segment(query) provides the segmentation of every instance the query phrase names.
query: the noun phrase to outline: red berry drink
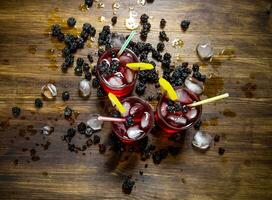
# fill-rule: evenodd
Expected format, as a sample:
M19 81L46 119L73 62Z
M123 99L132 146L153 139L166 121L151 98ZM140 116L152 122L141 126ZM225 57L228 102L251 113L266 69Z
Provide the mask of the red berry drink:
M160 100L157 106L156 114L155 115L155 119L158 126L162 128L164 132L169 133L174 133L186 130L195 124L199 119L201 115L202 111L202 106L192 107L187 107L186 105L193 103L195 101L199 101L199 97L188 89L180 87L176 87L178 88L174 88L176 92L178 97L178 101L172 101L164 95Z
M113 122L112 125L112 129L113 131L123 142L128 143L132 143L141 139L146 136L153 126L154 120L154 116L152 108L147 102L137 97L129 97L121 101L127 112L122 115L127 120L124 122Z
M132 91L136 82L138 74L138 71L135 71L128 68L126 66L127 63L132 63L139 62L137 57L130 49L126 49L121 56L117 57L116 56L119 50L119 49L114 48L106 51L99 59L97 66L97 72L100 83L104 90L108 93L110 92L114 94L118 97L123 97L129 95Z

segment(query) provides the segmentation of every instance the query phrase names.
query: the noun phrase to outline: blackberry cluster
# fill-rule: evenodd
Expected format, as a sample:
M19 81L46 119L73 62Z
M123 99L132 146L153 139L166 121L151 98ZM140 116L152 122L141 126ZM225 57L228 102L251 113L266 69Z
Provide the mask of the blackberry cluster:
M189 28L190 22L189 20L183 20L180 25L181 25L182 30L185 31Z
M159 42L157 45L157 50L158 52L162 52L164 50L165 46L163 42Z
M169 53L165 53L161 62L162 66L161 64L163 70L168 69L170 68L171 60L171 55Z
M135 91L137 95L143 95L146 89L146 87L145 83L144 83L140 81L140 82L137 83Z
M167 105L167 111L171 113L174 113L182 110L182 106L180 102L175 102L171 100L168 100L167 103L168 107Z
M112 25L114 26L117 22L117 16L113 16L111 19Z
M187 77L191 74L191 70L192 69L188 68L188 64L189 63L185 62L183 63L182 64L182 65L177 66L174 71L171 78L171 82L173 86L181 86L184 82Z
M200 81L205 82L206 78L206 76L201 74L199 70L199 65L197 64L193 64L193 69L192 67L193 73L193 77Z
M115 59L112 59L110 68L110 72L113 73L117 72L119 70L120 64L119 60Z
M38 99L35 99L35 107L38 108L42 108L43 107L43 103L41 99L40 98L36 98Z
M12 107L12 113L14 117L18 117L20 115L21 111L21 109L19 107L15 106L16 107Z
M139 72L139 81L143 83L157 83L159 78L158 72L157 74L155 67L154 69L150 70L143 70Z
M165 19L161 19L160 24L160 28L163 29L165 28L166 24L166 20Z
M112 73L111 68L107 61L103 60L101 63L100 62L98 66L99 70L103 73L102 74L110 75Z
M68 91L64 91L62 94L62 100L64 101L68 101L70 99L70 95Z
M150 31L151 25L148 21L149 17L148 15L144 14L142 16L141 14L140 21L142 25L142 30L140 32L140 37L144 42L147 38L147 36Z
M110 26L104 26L102 30L103 31L99 33L98 43L101 47L102 46L107 44L110 45Z
M166 33L164 32L166 31L160 31L159 36L159 38L161 42L165 41L168 42L169 40L169 39Z
M73 17L69 17L67 20L67 25L70 27L74 27L76 23L76 19Z
M159 62L163 61L162 60L162 56L158 50L157 52L154 48L152 51L152 58Z

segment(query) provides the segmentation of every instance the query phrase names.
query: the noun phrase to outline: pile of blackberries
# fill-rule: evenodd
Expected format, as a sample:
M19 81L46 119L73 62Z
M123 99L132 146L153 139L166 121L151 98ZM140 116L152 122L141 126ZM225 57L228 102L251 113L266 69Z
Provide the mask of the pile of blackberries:
M148 22L149 16L145 14L143 14L142 16L141 14L140 20L142 27L141 31L140 32L140 38L144 41L146 41L148 33L149 33L151 28L151 24Z

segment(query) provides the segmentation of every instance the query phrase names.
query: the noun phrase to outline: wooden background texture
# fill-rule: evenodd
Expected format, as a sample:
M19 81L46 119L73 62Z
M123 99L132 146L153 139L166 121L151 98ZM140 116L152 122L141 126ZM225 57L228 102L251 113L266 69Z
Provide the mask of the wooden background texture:
M201 71L211 77L207 80L205 94L200 98L205 98L226 92L230 92L231 98L204 106L202 119L203 123L202 130L214 135L218 133L221 137L220 142L212 145L205 154L194 150L190 144L195 130L188 131L181 146L182 150L177 156L169 156L158 165L153 164L152 159L142 162L137 153L128 154L125 159L108 149L104 155L99 153L97 145L92 145L85 155L68 152L66 144L61 139L70 125L63 117L63 110L66 104L80 113L75 124L86 120L90 113L103 113L105 99L96 97L96 91L92 89L92 94L89 99L83 100L78 94L78 85L80 77L75 76L71 68L66 75L61 72L60 66L63 60L60 53L64 45L49 37L48 33L52 24L60 23L65 27L65 20L72 15L77 19L77 29L71 30L64 28L64 33L71 32L75 33L81 29L83 23L89 22L100 32L103 26L110 23L110 19L113 15L112 1L104 0L105 8L97 9L97 3L87 11L80 11L81 0L19 0L0 0L0 7L0 199L148 199L221 200L256 199L269 200L272 195L272 151L272 86L272 18L268 11L272 2L268 0L157 0L144 6L138 5L136 0L120 0L121 7L117 10L118 22L111 30L126 34L130 32L124 27L124 20L128 17L129 7L133 7L140 15L146 13L153 17L150 21L152 27L147 41L154 45L158 44L159 23L162 16L167 22L165 30L170 39L165 51L171 52L174 57L179 54L179 61L175 58L176 63L186 61L192 64L196 62L201 63ZM235 50L234 56L229 59L225 58L205 64L199 60L195 50L197 43L210 40L216 52L229 46ZM40 97L41 86L48 81L55 81L59 94L55 101L44 101L44 108L37 110L34 106L34 99ZM131 195L123 194L121 188L125 175L131 175L137 181ZM97 52L97 43L92 44L88 42L84 49L77 52L76 57L86 57L89 52ZM149 140L159 148L168 146L169 142L165 136L154 137L150 135ZM54 125L55 131L49 136L40 135L40 129L47 124ZM99 134L102 138L101 142L106 144L111 128L109 124L105 124L104 129ZM184 48L176 49L171 46L171 41L177 38L184 40ZM179 25L182 19L189 19L191 23L187 32L183 33ZM22 108L21 116L17 118L12 117L11 108L16 105ZM66 102L61 101L61 93L68 89L72 98ZM30 153L33 148L40 159L33 162ZM218 155L218 147L223 147L226 151L223 156ZM98 22L98 16L104 16L107 22ZM84 138L77 136L76 142L84 142ZM50 55L49 50L54 48L54 53ZM156 93L151 88L147 92ZM145 174L139 175L140 169ZM155 107L156 101L150 103ZM137 35L134 40L139 40Z

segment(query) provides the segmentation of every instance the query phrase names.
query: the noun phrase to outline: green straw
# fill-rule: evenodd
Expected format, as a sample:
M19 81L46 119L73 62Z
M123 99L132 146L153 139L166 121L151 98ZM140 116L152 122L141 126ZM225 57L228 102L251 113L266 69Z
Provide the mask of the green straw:
M122 54L128 45L129 43L132 39L136 33L136 31L132 31L127 39L122 46L117 55L119 58L120 54L121 56Z

